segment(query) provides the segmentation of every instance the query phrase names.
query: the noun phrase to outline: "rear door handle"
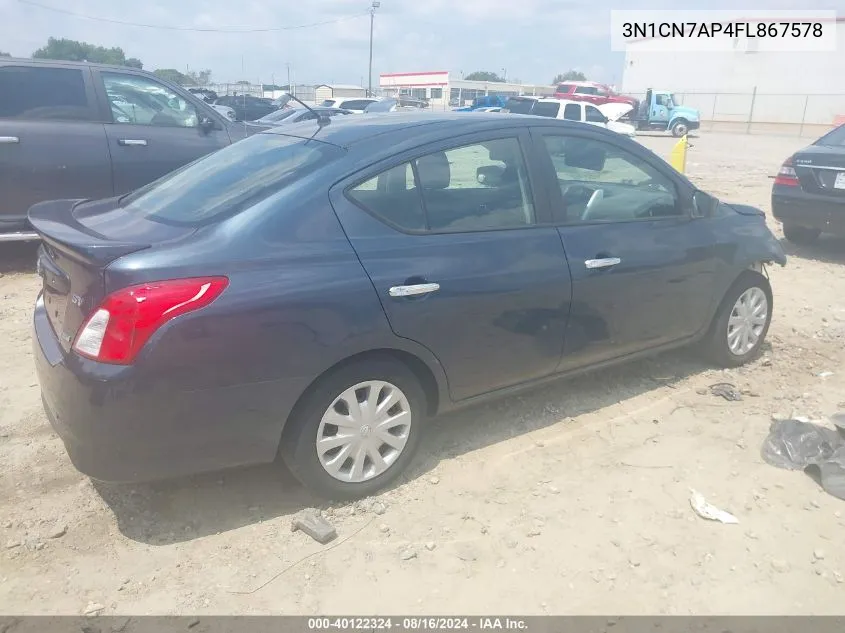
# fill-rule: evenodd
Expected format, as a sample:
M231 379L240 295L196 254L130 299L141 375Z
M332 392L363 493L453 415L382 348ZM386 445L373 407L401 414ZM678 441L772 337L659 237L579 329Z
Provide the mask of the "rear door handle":
M118 145L125 146L147 146L147 141L143 139L118 139Z
M423 283L425 284L420 284L396 286L389 288L389 295L392 297L404 297L424 295L432 293L440 289L440 285L437 283Z
M19 137L13 136L0 136L0 144L19 144L20 140Z
M590 259L585 261L585 265L587 269L599 269L611 267L617 265L621 263L621 259L614 257L608 257L610 258Z

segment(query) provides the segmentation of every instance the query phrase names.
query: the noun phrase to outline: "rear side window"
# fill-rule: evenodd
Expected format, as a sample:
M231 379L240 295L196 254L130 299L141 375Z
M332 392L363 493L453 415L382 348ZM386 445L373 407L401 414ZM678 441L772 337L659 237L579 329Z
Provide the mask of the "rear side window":
M566 104L564 111L564 119L576 121L581 121L581 106L576 104Z
M5 66L0 69L0 118L31 120L93 120L94 114L88 103L82 71L78 69Z
M507 101L505 108L511 113L518 114L532 114L532 108L536 102L531 99L526 99L512 98Z
M317 141L272 134L257 134L206 156L124 197L120 205L128 212L134 212L149 219L175 225L194 226L208 223L236 213L256 204L318 170L344 154L345 150L330 144Z
M826 146L834 147L845 146L845 125L841 125L819 139L813 145Z
M569 84L560 84L558 87L558 92L561 93L569 93L573 90L573 85Z
M556 118L558 115L560 108L560 103L542 102L537 102L532 111L531 114L547 117Z

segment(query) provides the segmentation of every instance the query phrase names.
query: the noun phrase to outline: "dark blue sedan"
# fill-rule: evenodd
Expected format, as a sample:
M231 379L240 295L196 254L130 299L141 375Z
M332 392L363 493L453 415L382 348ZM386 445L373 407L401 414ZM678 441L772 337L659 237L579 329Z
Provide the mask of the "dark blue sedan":
M395 478L411 462L428 417L555 378L697 342L721 366L738 366L757 355L769 327L773 303L764 265L787 261L759 209L716 201L633 140L589 125L514 115L403 113L336 118L326 125L309 122L260 133L191 164L127 196L98 201L60 200L32 206L29 220L43 238L37 265L44 282L34 310L34 349L45 410L78 469L100 481L133 482L282 459L304 484L328 498L368 496Z

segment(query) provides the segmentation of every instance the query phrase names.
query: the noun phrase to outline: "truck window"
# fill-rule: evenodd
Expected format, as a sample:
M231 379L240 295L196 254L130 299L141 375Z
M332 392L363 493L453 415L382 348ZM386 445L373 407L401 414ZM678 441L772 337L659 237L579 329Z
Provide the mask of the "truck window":
M531 114L553 118L557 118L560 108L560 103L542 102L536 102L532 111Z
M592 106L586 106L586 121L590 122L605 123L607 122L607 118L602 114L600 110Z
M574 90L575 94L584 94L595 95L597 92L597 88L590 86L579 86Z
M81 70L77 69L15 66L0 67L0 118L27 120L57 120L90 121L96 118L87 98L85 84Z

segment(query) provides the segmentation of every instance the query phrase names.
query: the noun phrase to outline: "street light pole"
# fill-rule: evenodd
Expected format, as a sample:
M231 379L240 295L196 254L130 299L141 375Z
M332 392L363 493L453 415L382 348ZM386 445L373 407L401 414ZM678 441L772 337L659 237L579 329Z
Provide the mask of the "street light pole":
M380 2L377 0L373 0L370 10L370 14L371 18L370 25L369 51L368 92L368 96L373 97L372 80L372 70L373 48L373 38L374 20L375 10L380 6Z

